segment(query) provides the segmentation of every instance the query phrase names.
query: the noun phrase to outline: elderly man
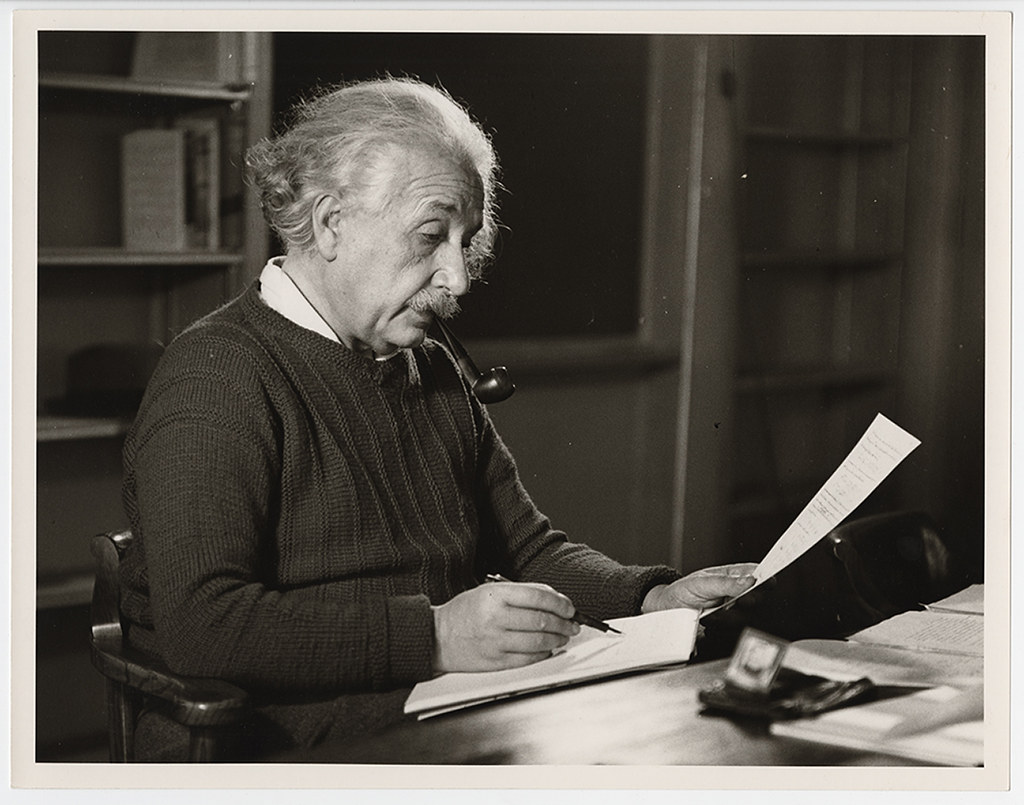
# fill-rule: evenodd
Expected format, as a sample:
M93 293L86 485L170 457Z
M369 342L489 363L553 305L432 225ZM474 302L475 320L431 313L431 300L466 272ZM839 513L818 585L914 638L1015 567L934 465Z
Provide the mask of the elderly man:
M126 442L124 498L136 540L122 565L130 643L158 655L179 672L231 680L251 690L261 722L253 729L282 746L311 745L332 735L352 736L399 719L410 686L438 672L510 668L546 657L580 629L571 619L576 607L605 619L674 606L704 607L749 588L751 564L709 569L683 578L673 568L624 566L555 530L533 504L485 408L475 399L448 351L424 336L436 317L450 318L489 254L495 231L496 158L486 135L449 96L420 82L390 79L349 85L304 104L288 132L251 148L246 163L269 223L288 247L239 298L190 327L166 349ZM143 717L137 740L155 757L167 757L172 742L155 715ZM501 573L518 583L480 585L487 572Z

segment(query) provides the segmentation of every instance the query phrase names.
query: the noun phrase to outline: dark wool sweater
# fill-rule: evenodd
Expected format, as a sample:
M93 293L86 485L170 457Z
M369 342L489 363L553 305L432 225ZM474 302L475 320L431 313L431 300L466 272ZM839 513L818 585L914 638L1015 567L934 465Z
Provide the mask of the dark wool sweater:
M623 566L584 545L570 543L535 507L521 484L512 458L445 349L432 340L382 362L367 359L286 319L262 302L256 282L241 297L189 328L168 347L151 381L125 446L124 501L136 539L121 565L130 643L158 655L177 672L229 680L251 690L262 714L290 744L309 744L327 735L373 729L401 717L401 706L410 685L430 677L434 635L431 608L478 584L485 572L499 572L521 581L543 581L569 596L580 609L606 618L636 614L648 588L679 577L671 568Z

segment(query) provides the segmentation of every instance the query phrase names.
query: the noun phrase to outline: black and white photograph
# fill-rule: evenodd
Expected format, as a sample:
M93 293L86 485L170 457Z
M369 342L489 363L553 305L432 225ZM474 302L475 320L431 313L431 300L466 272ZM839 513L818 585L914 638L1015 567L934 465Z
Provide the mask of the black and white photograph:
M1010 783L1010 12L754 14L640 11L320 11L14 11L11 773L16 788L510 787L761 788L1007 791Z

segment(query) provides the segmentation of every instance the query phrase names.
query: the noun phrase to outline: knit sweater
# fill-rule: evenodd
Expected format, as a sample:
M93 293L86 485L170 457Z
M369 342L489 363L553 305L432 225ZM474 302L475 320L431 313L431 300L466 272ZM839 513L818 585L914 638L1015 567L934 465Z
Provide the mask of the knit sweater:
M136 539L122 563L123 606L130 643L158 655L176 672L230 680L248 688L294 742L309 743L329 713L338 718L338 697L354 696L366 706L354 717L371 723L382 701L393 712L409 685L430 677L434 638L431 608L476 585L486 572L499 572L521 581L543 581L569 596L579 608L606 618L636 614L649 587L679 577L671 568L624 566L553 529L523 488L514 462L485 409L473 398L450 355L434 340L377 362L292 323L262 302L256 282L238 299L196 323L170 344L152 378L125 445L124 502ZM319 704L316 728L275 717L275 703Z

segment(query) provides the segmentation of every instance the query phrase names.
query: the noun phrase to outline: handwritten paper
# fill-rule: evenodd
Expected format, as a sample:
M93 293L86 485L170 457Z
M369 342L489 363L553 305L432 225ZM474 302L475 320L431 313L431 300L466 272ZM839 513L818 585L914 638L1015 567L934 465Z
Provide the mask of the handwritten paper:
M902 460L920 444L919 440L879 413L853 449L760 562L753 574L757 581L745 594L770 579L794 561L845 519L892 471ZM721 607L716 607L702 612L706 615Z

